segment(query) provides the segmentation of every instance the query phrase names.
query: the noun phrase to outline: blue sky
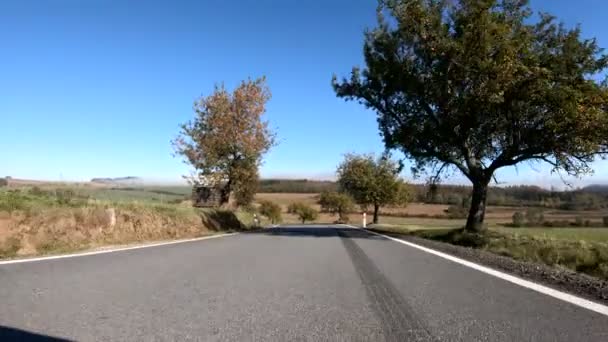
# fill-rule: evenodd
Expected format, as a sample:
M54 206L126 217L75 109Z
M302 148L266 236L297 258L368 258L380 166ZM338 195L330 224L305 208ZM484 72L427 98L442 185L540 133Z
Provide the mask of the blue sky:
M138 176L154 180L177 180L189 170L172 152L169 142L178 131L178 125L192 117L192 103L197 96L209 94L217 81L232 89L241 79L266 75L273 94L266 117L278 131L280 144L268 154L261 172L264 177L330 178L344 152L381 152L383 148L373 113L357 104L337 99L330 85L331 74L346 75L354 65L362 65L363 29L375 25L375 1L345 0L321 1L271 0L215 1L5 0L0 3L0 115L2 128L0 174L21 178L56 180L87 180L94 177ZM552 12L569 25L581 23L585 36L596 36L601 46L608 47L608 33L602 25L608 5L604 0L532 0L533 9ZM559 177L551 174L545 166L523 166L499 172L499 181L542 185L561 184ZM573 183L582 184L608 181L608 163L595 163L596 175ZM454 176L450 182L466 182L459 176Z

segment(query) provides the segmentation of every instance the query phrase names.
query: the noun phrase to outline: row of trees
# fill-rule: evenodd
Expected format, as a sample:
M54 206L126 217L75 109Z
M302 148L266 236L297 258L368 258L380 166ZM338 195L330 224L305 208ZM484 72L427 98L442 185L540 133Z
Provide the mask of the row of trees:
M472 187L466 229L470 231L482 231L490 183L496 171L525 162L549 163L555 171L577 176L591 172L590 162L608 153L608 82L599 82L598 77L608 66L608 58L598 46L595 39L582 39L580 27L569 29L547 14L541 14L535 22L527 0L379 0L377 28L366 31L364 45L365 68L354 67L350 76L341 80L334 76L332 83L338 97L358 101L377 113L380 133L387 151L398 150L414 163L413 174L428 174L434 184L448 172L460 172L470 180ZM173 142L175 149L197 172L189 177L192 182L221 188L225 204L234 193L237 204L251 202L258 182L258 168L264 155L275 143L275 134L261 118L270 93L263 78L244 82L230 94L222 85L210 96L201 98L195 104L195 120L183 125L180 134ZM340 190L349 193L360 205L373 207L375 222L380 206L401 201L403 187L389 158L352 157L338 169Z

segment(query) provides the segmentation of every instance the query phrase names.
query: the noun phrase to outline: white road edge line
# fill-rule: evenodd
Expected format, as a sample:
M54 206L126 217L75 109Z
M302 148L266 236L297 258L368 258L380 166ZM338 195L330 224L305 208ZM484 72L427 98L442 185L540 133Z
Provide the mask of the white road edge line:
M535 291L561 300L592 311L608 316L608 306L591 301L542 285L484 266L441 252L406 241L358 227L350 225L343 225L352 228L361 229L371 234L377 235L393 241L401 243L406 245L426 252L479 271L507 281L515 284Z
M155 243L134 246L100 250L70 254L66 254L42 257L29 258L0 261L0 265L23 263L59 259L93 255L110 253L131 250L147 248L175 244L205 240L235 235L240 233L228 233L224 234L220 234L201 237L197 238L185 239Z

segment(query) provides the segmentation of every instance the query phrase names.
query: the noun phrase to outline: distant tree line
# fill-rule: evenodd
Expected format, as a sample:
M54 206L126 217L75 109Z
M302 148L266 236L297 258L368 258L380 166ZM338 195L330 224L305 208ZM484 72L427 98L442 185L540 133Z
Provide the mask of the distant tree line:
M604 208L608 208L608 187L601 190L597 188L585 188L566 191L558 191L545 189L535 186L523 186L489 187L487 201L488 205L499 206L532 206L568 210L595 210ZM412 188L414 201L419 202L428 203L458 205L469 199L471 190L471 186L445 185L413 185Z
M535 186L519 185L521 186L490 187L488 191L488 205L499 206L531 206L567 210L592 210L608 208L608 187L593 186L567 191L550 190ZM409 184L411 202L454 205L469 204L471 192L471 186L457 185L447 185ZM337 191L338 187L337 182L300 179L296 180L284 179L264 179L260 181L259 192L264 193L317 193Z
M263 193L320 193L326 191L337 191L338 187L336 182L301 179L261 179L258 189L258 192Z

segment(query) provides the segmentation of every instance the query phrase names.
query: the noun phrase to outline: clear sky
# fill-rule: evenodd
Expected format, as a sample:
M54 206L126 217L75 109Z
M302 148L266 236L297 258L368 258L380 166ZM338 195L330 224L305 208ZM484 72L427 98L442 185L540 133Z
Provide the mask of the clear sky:
M280 144L268 154L261 172L263 177L331 178L344 152L381 152L383 147L378 131L374 113L355 103L336 98L330 84L332 74L347 75L353 65L362 65L363 29L374 26L376 1L350 0L133 1L109 0L2 0L0 4L0 152L0 174L21 178L56 180L87 180L93 177L138 176L154 180L178 180L189 168L172 155L170 141L178 131L178 125L193 116L192 103L197 96L209 94L215 83L222 82L230 89L243 79L266 75L273 95L268 107L267 118L278 131ZM533 9L552 12L570 26L580 23L586 37L597 36L600 46L608 47L608 35L604 23L608 2L601 0L532 0ZM560 184L559 176L549 174L547 167L522 165L499 173L499 182L545 185ZM574 183L579 184L608 181L608 163L595 163L596 175ZM466 182L459 176L453 176L451 182Z

